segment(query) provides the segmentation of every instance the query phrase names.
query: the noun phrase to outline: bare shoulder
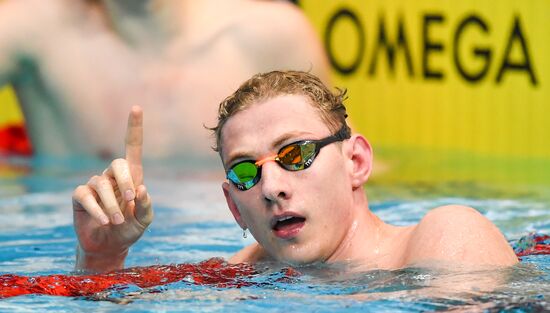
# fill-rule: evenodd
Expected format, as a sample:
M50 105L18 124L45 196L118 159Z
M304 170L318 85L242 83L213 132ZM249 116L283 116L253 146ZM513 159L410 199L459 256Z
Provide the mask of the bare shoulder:
M242 15L241 21L246 21L242 26L242 30L249 36L253 36L256 40L260 40L261 42L274 41L279 44L300 44L302 40L313 41L317 41L318 39L312 25L300 8L295 5L285 1L243 1L242 9L240 11Z
M242 13L246 14L250 22L259 22L261 21L267 24L266 22L273 22L278 24L276 25L284 28L282 30L292 29L296 26L302 26L311 27L307 18L298 6L287 1L263 0L264 1L250 0L243 0L241 3Z
M49 10L46 3L50 1L30 0L0 0L0 86L4 85L11 76L16 74L18 68L17 63L17 59L24 55L29 59L37 55L34 48L39 40L40 34L47 34L47 30L48 24L43 22L44 9ZM57 0L52 0L53 4Z
M448 261L476 265L497 265L508 266L517 263L517 258L507 241L495 225L476 210L470 207L458 205L449 205L436 208L425 215L412 233L407 250L407 263L412 264L436 261Z
M440 228L443 227L449 231L459 231L464 227L456 227L460 224L468 223L465 226L472 224L482 224L491 223L483 215L473 208L467 206L457 205L446 205L430 210L421 220L419 224L419 228L424 228L428 227L431 228L436 227Z
M86 6L83 0L74 1L66 0L50 0L46 1L36 0L0 0L0 13L3 20L2 25L6 27L17 29L20 31L36 31L47 32L60 25L69 19L77 20Z
M234 255L229 259L229 263L235 264L242 263L255 263L266 260L268 257L264 249L257 243L254 243L242 249Z
M37 57L42 54L35 52L40 49L48 42L52 42L66 33L84 25L87 19L89 5L84 0L50 0L46 1L36 0L0 0L0 47L2 51L7 51L11 50L12 54L25 55L29 58Z
M239 9L233 20L239 43L248 50L251 57L256 59L259 70L288 69L311 70L322 78L328 76L328 62L320 40L313 26L300 8L293 4L286 1L257 1L245 0L239 2Z

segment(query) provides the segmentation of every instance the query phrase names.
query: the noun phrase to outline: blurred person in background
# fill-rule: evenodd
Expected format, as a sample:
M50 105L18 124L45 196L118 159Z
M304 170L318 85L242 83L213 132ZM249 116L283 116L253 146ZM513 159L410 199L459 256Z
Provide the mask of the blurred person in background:
M20 102L34 151L36 155L65 156L83 155L109 158L122 153L117 139L123 136L125 128L119 121L124 118L132 105L140 104L148 113L144 122L151 131L146 134L144 154L146 158L168 158L177 156L204 157L210 149L209 133L202 126L214 124L217 104L243 81L255 73L278 69L310 70L328 82L328 64L322 47L312 27L298 8L286 1L206 0L0 0L0 86L12 85Z

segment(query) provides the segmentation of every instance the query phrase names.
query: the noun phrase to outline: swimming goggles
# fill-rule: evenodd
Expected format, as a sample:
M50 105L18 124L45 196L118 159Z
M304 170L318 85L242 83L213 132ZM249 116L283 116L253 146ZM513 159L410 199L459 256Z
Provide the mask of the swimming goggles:
M348 130L344 125L336 134L320 140L306 140L294 142L284 146L280 149L276 155L270 156L257 161L253 160L244 160L233 165L227 172L227 179L231 181L238 189L244 191L250 189L258 183L261 177L261 168L263 164L269 161L275 161L284 169L290 171L298 171L306 169L311 166L320 149L329 144L351 138Z

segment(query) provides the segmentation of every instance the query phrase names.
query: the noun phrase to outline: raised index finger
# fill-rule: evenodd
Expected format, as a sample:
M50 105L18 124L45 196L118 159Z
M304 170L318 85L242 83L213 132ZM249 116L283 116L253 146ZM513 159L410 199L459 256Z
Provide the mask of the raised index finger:
M129 115L126 136L125 142L126 158L132 171L136 168L141 170L142 166L142 155L143 133L143 113L141 107L137 106L133 106Z

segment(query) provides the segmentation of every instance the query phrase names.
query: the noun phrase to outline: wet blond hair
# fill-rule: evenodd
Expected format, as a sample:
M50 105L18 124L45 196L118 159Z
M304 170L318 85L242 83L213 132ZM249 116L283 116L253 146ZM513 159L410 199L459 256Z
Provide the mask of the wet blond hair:
M251 78L243 83L235 92L220 103L218 113L218 125L209 129L213 131L216 141L213 150L222 153L222 142L221 135L223 127L229 118L255 103L268 100L281 95L302 95L309 99L310 104L314 106L318 111L322 119L334 134L343 127L346 136L349 137L351 130L346 121L347 116L346 109L343 102L346 98L346 90L337 89L335 93L331 92L321 81L319 78L310 73L298 71L272 71L272 72L256 74Z

